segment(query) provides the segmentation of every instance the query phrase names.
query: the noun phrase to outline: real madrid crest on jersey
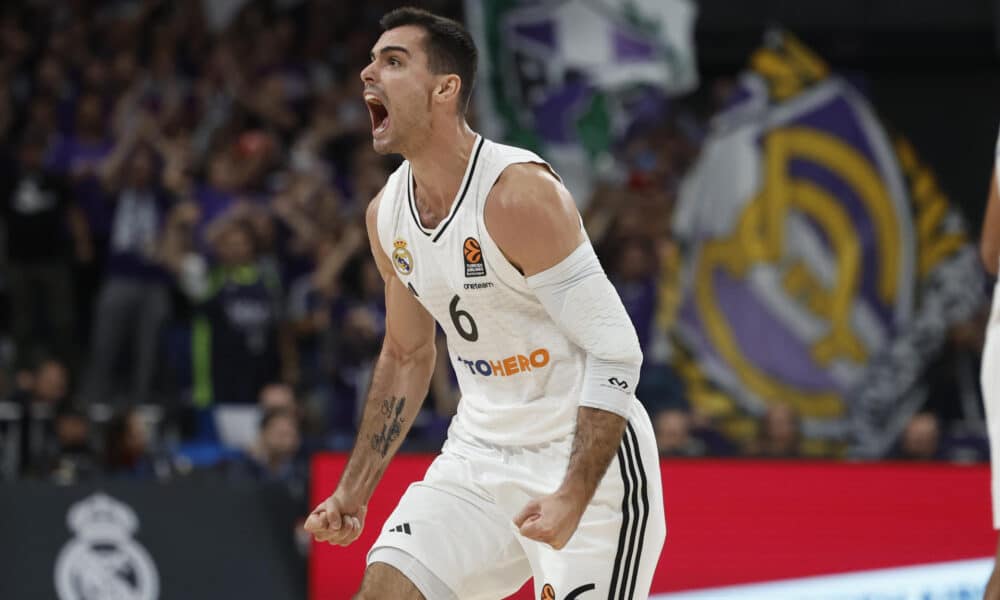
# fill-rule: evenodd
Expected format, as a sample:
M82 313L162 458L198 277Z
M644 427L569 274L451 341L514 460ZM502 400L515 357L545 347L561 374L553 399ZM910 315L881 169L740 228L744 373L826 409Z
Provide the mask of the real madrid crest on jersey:
M407 249L407 241L398 238L394 243L394 249L392 255L392 260L394 268L402 275L409 275L413 269L413 258L411 254Z
M122 600L156 600L159 596L159 579L157 570L149 554L132 536L138 530L138 518L130 507L104 494L98 493L72 506L68 513L67 520L70 527L77 535L64 546L58 557L55 568L55 586L59 600L102 600L112 598Z

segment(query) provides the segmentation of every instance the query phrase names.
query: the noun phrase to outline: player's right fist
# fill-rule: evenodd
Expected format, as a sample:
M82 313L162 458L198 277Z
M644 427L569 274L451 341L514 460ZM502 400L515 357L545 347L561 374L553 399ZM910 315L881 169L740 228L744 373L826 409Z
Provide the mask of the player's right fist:
M363 529L366 512L366 505L345 497L338 490L314 509L305 522L304 529L313 536L317 542L326 542L337 545L346 546L355 541L360 535Z

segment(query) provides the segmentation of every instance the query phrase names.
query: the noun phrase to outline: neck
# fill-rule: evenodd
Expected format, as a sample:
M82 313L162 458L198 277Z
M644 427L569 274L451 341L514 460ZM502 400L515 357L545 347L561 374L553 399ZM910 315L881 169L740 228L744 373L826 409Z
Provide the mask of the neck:
M410 163L415 183L415 193L420 205L426 208L431 213L443 215L450 210L451 204L457 195L472 151L476 136L464 119L459 119L445 127L434 127L430 136L415 152L406 153L405 157Z
M291 460L287 457L275 455L271 455L265 463L268 471L273 474L280 474L288 465Z

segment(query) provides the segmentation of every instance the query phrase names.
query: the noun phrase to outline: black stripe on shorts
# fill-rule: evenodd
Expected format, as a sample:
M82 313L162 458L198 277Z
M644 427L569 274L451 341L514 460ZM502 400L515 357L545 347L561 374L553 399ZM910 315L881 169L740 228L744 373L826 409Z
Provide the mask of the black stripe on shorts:
M646 476L638 446L638 439L630 422L624 435L622 444L618 451L619 466L623 481L622 520L617 550L609 590L608 600L631 598L635 590L649 509ZM640 502L642 510L640 514Z
M628 434L631 438L638 472L640 476L641 482L639 494L642 505L642 521L639 529L639 533L636 548L636 559L632 570L630 582L630 590L627 597L632 598L634 594L640 565L642 550L644 546L644 539L649 513L649 502L646 473L641 456L639 445L636 433L631 424L627 425Z

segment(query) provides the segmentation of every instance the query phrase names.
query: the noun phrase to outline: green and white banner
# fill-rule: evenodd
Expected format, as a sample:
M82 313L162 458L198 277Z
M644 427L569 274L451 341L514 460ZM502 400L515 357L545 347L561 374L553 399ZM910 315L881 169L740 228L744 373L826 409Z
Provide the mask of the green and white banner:
M535 150L555 165L580 203L585 201L594 174L615 171L611 148L634 119L630 106L637 96L649 92L670 96L693 90L697 85L693 35L697 7L689 0L466 0L467 22L480 50L479 73L476 106L480 129L486 137Z

